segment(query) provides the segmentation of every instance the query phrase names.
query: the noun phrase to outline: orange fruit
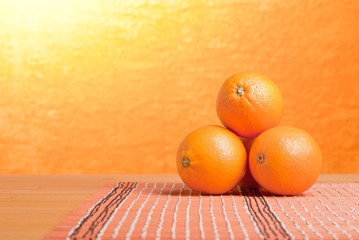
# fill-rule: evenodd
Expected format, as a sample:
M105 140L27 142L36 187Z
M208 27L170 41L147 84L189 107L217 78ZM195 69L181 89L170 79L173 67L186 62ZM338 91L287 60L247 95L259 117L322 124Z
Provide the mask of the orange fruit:
M247 157L246 168L245 174L243 178L238 185L241 187L250 188L259 188L260 186L255 180L252 175L250 171L249 164L249 155L251 147L255 139L256 138L246 138L240 137L245 148L247 153Z
M265 189L273 194L286 195L297 195L309 189L316 181L321 171L322 155L319 146L309 134L303 130L294 127L284 126L280 126L268 130L260 134L255 140L252 146L249 157L249 164L251 172L256 181Z
M186 136L180 145L177 154L177 169L180 177L187 186L197 191L208 194L223 194L235 187L245 174L246 160L247 155L244 147L239 137L231 131L219 126L205 126L194 131Z
M239 73L232 76L225 81L220 90L217 99L217 114L220 120L225 127L231 130L240 136L247 137L253 137L268 129L276 126L279 122L282 116L283 110L283 100L279 88L270 79L263 75L255 73Z

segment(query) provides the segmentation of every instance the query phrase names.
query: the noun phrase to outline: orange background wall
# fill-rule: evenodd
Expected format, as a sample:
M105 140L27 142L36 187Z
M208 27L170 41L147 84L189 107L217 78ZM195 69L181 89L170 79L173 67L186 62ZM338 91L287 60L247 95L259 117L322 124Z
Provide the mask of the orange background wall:
M23 173L84 173L89 174L176 173L175 159L177 147L184 136L196 128L210 124L220 124L216 116L215 105L218 90L225 79L236 72L255 71L269 76L281 89L286 105L281 124L300 127L312 134L322 149L324 161L322 173L359 173L359 1L336 0L320 1L246 1L197 1L193 0L173 1L132 1L28 0L8 1L0 0L0 173L14 174Z

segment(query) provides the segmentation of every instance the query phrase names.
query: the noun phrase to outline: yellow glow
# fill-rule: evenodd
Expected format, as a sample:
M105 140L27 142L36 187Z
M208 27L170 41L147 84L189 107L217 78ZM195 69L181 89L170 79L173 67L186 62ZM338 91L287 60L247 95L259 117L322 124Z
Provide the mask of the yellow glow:
M101 21L99 17L103 8L100 1L68 0L0 0L0 52L7 61L2 64L8 72L4 74L15 76L21 79L31 77L39 79L45 74L46 69L66 73L68 69L76 66L76 63L70 63L64 59L73 59L85 48L89 47L89 42L93 45L93 41L88 41L94 36L88 36L95 32L98 36L102 34L101 30L96 28L96 20ZM53 58L53 62L65 62L65 66L50 65L45 63ZM82 60L90 58L86 56ZM9 67L4 66L8 63ZM21 68L23 71L16 70Z
M69 22L68 20L75 16L72 0L27 0L6 1L2 0L4 1L0 1L1 10L0 10L2 18L6 19L5 20L5 27L12 28L20 28L25 29L29 31L35 31L42 29L50 24L58 24L52 27L58 27Z
M22 77L27 77L28 75L22 76L24 71L19 72L14 69L25 69L37 78L41 78L46 67L53 69L59 67L42 64L50 59L54 62L63 62L67 65L55 70L65 74L79 65L84 64L90 68L99 67L102 63L101 59L112 53L115 48L117 52L121 52L123 57L117 61L125 61L128 66L136 68L139 64L143 64L139 60L143 54L153 55L150 53L158 50L158 46L151 44L156 38L161 38L161 48L171 48L178 45L179 39L175 39L176 34L182 23L174 22L173 16L178 15L181 11L176 1L165 1L155 0L148 4L146 0L103 1L71 0L0 0L0 20L1 26L0 30L1 42L5 43L0 49L1 54L6 58L10 69L13 73L5 73ZM161 51L155 57L160 57L167 52ZM182 2L186 6L186 1Z

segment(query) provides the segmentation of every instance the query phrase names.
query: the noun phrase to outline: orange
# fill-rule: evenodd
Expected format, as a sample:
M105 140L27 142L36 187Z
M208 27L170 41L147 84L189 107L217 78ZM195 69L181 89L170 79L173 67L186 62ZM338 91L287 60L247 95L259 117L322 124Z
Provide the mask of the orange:
M225 81L220 90L217 99L217 114L220 120L225 127L231 130L240 136L247 137L253 137L268 129L276 126L281 119L283 111L283 100L279 88L270 79L263 75L255 73L239 73L232 76Z
M256 181L265 189L273 194L288 195L297 195L309 189L316 181L321 171L322 157L321 151L318 145L312 137L305 131L294 127L284 126L280 126L268 130L259 135L255 140L252 146L249 157L249 164L251 172Z
M177 169L180 177L187 186L197 191L208 194L223 194L235 187L243 177L245 173L246 161L247 154L240 138L232 132L220 126L205 126L194 131L185 137L179 147L177 154Z
M245 148L247 153L247 157L246 168L245 174L243 178L238 185L241 187L250 188L259 188L260 186L255 180L252 175L249 168L249 155L251 147L255 139L256 138L245 138L241 137L242 142Z

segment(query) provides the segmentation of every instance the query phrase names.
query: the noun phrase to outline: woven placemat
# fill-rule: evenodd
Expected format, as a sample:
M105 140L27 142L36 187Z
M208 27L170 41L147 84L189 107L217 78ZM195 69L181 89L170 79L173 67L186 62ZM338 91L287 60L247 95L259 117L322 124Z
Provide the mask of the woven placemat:
M84 202L77 208L47 236L47 239L169 239L296 239L359 239L359 183L317 183L308 191L298 196L277 196L269 195L257 189L251 189L237 188L225 195L203 195L190 189L181 183L146 183L123 182L116 184L107 184L96 194Z

